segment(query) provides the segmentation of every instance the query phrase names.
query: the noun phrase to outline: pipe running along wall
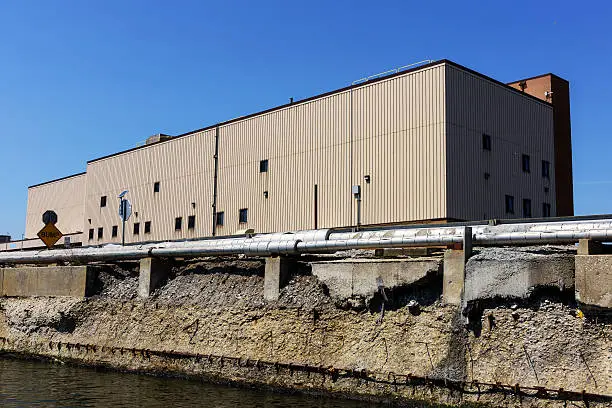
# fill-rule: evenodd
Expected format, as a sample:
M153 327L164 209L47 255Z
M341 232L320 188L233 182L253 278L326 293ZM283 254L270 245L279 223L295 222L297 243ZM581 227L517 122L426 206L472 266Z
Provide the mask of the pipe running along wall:
M152 244L125 246L109 245L99 248L85 248L33 251L5 252L0 254L0 263L8 264L27 263L50 263L67 261L76 262L123 260L135 260L147 257L189 257L235 255L241 254L255 256L292 255L313 253L329 253L343 250L400 247L413 247L440 246L463 243L466 227L426 227L428 228L395 229L355 232L334 232L329 229L255 235L251 237L230 238L183 242L169 242ZM512 245L576 243L581 239L588 239L605 242L612 241L612 220L602 220L597 222L589 221L513 224L493 226L478 226L470 227L472 232L471 238L474 245Z

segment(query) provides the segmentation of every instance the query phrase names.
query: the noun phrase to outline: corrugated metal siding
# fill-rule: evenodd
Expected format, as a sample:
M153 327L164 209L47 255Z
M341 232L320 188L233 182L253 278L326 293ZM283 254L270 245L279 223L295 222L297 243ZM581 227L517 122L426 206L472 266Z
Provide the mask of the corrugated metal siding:
M446 71L448 202L448 217L462 219L522 218L522 202L524 198L531 199L533 217L542 216L542 202L550 203L552 215L556 215L555 200L553 111L552 107L508 89L503 86L447 64ZM515 215L505 213L505 195L514 195ZM492 142L492 151L484 151L482 147L482 133L490 134ZM542 178L541 160L551 162L550 179ZM530 156L531 172L525 174L522 170L522 153ZM486 181L483 173L490 173L490 178Z
M118 214L118 194L124 190L129 190L128 197L133 205L133 215L126 224L126 242L172 239L192 238L210 235L212 222L212 184L214 168L214 130L198 133L90 163L87 169L87 189L85 201L84 232L84 244L94 244L104 242L121 242L121 224ZM187 228L188 216L196 215L196 227L191 230ZM182 230L175 231L175 217L182 217ZM133 234L133 226L135 222L140 222L140 232L137 236ZM94 241L87 240L87 232L90 227L94 229ZM145 221L151 221L151 233L144 234ZM107 207L100 208L100 196L107 196ZM112 225L117 225L119 229L117 237L111 238ZM104 235L102 240L97 240L97 231L98 227L103 227ZM155 182L160 182L160 193L154 193L153 187Z
M362 224L372 224L441 218L446 217L446 182L445 137L444 64L417 72L360 88L353 92L354 121L353 148L354 159L352 184L362 186ZM353 220L356 221L356 200L353 200ZM367 174L372 181L368 184L363 179Z
M362 223L396 222L444 217L446 198L444 176L446 172L444 110L444 66L440 65L307 102L221 127L220 138L219 211L224 211L226 224L219 232L225 234L249 227L261 232L314 228L314 184L318 185L319 219L318 228L356 224L356 203L351 194L351 185L358 184L363 188ZM249 223L238 224L239 208L249 208ZM269 173L259 173L259 161L269 159ZM366 174L371 176L371 183L366 185L362 179ZM351 137L350 112L351 103L353 127ZM263 191L268 191L269 199L264 198ZM351 161L351 138L353 157Z
M56 212L58 216L58 222L56 225L62 233L68 234L82 231L83 207L83 199L85 192L85 174L75 176L53 182L32 187L28 189L28 197L26 217L25 236L26 239L37 238L37 234L44 225L42 222L42 214L47 210L52 210Z

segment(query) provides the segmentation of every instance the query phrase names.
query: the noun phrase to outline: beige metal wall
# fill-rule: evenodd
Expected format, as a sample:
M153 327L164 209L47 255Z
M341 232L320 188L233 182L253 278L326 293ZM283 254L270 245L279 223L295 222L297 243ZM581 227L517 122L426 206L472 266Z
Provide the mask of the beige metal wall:
M219 234L228 234L240 229L251 228L258 232L266 232L314 228L314 184L318 186L318 228L352 225L356 224L356 202L351 193L351 185L362 185L362 224L444 218L446 198L445 181L444 64L422 70L391 78L226 125L220 128L219 211L225 212L225 226L219 229ZM239 225L238 214L240 208L248 208L248 223ZM259 173L259 161L269 159L269 172ZM371 184L364 183L364 175L370 175ZM264 198L264 191L268 191L268 198Z
M411 73L355 89L353 93L353 161L352 184L362 186L362 224L393 223L407 221L446 218L445 101L445 63ZM356 200L353 199L352 221L356 220ZM370 184L363 179L366 175L370 176Z
M551 106L454 66L448 65L446 69L446 105L447 119L448 217L462 219L522 218L522 199L531 199L533 217L542 217L542 202L550 203L552 216L556 215L555 200L553 111ZM505 195L514 195L514 215L505 213ZM491 152L482 149L482 133L490 134L492 142ZM542 178L541 160L551 162L550 179ZM531 172L525 174L522 170L522 153L530 156ZM484 176L485 172L491 174L487 181Z
M47 210L52 210L56 212L58 216L58 222L56 225L61 232L65 234L69 234L82 231L83 207L83 201L85 190L85 174L81 174L59 180L28 188L28 196L26 217L25 236L26 239L37 238L37 234L44 225L42 222L42 215Z
M173 140L156 144L88 163L87 172L87 186L85 199L84 230L83 245L121 241L121 223L118 215L119 195L123 190L130 190L127 195L133 206L132 215L126 224L126 242L192 238L210 235L212 226L212 183L214 167L214 130L196 133ZM188 216L196 215L196 227L191 230L187 228ZM182 217L182 228L179 232L175 230L175 217ZM100 196L107 196L107 207L100 208ZM117 237L111 238L112 225L118 225ZM133 226L136 222L140 223L140 233L135 236ZM151 230L148 234L144 232L146 220L151 222ZM88 232L89 228L94 229L94 240L88 240ZM103 227L103 239L97 239L98 227ZM154 184L160 181L160 191L154 194Z

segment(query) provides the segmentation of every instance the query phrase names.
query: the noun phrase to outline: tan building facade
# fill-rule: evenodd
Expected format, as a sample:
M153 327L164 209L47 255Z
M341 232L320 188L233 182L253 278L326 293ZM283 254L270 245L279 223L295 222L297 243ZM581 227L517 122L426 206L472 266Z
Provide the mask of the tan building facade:
M85 175L79 175L82 203L80 211L66 212L75 224L68 227L83 231L84 245L121 241L121 225L118 215L118 194L126 189L134 211L126 227L126 243L227 235L246 229L267 232L346 226L431 221L535 217L556 215L554 126L552 105L452 62L444 60L171 138L164 135L153 143L88 162ZM38 186L30 188L27 223L34 225L44 210L40 203L63 203L64 192L56 186L46 192ZM64 218L60 204L58 218Z

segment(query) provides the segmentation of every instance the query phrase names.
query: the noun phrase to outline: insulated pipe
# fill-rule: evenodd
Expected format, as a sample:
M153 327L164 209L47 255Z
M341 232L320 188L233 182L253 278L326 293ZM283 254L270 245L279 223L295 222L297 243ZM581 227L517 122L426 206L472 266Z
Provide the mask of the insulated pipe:
M239 238L192 241L176 243L170 242L166 243L124 247L114 245L101 248L82 248L57 250L6 252L0 254L0 263L49 263L65 261L75 261L80 262L114 260L139 259L147 257L189 257L231 255L243 254L255 256L288 255L304 253L318 253L354 249L369 249L395 247L434 246L442 246L463 242L463 232L465 228L445 228L401 229L358 233L347 239L337 239L327 230L280 234L270 234L252 238L243 237ZM574 230L561 228L564 224L560 224L555 231L507 231L503 226L495 227L488 227L487 232L472 231L472 240L474 245L510 245L574 243L581 239L590 239L598 241L612 241L612 228L605 229L601 228L587 230L577 226Z

